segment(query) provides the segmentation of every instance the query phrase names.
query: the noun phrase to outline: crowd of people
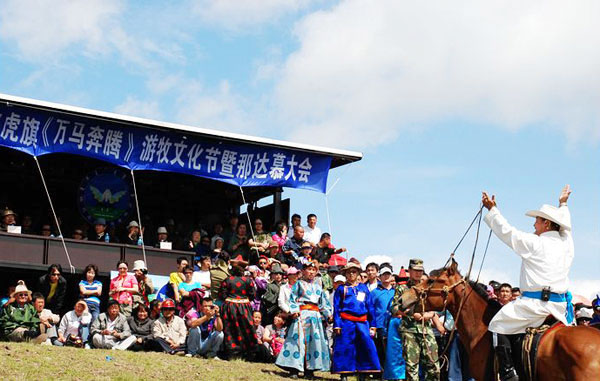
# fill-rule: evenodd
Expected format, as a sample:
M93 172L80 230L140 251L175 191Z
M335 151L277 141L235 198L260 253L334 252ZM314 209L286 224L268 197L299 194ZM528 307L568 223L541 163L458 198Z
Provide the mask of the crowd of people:
M276 364L294 378L313 378L315 370L339 374L342 380L356 373L360 379L418 380L420 375L427 380L449 379L456 380L469 379L464 350L456 339L449 346L449 366L441 370L438 354L442 349L446 332L452 329L453 321L451 314L430 312L407 314L402 307L402 295L413 285L427 279L422 259L411 259L406 270L395 271L390 263L361 263L355 258L347 259L344 248L335 248L330 235L317 228L317 216L309 214L306 226L302 226L300 216L294 214L288 231L288 223L278 222L272 231L266 231L260 219L254 220L252 229L233 215L227 227L215 225L211 234L198 228L181 247L194 252L193 263L186 256L178 257L169 278L166 296L159 300L145 263L139 260L130 265L122 260L116 264L117 274L106 291L97 278L99 269L92 263L84 269L81 281L77 285L67 284L60 265L51 265L32 290L22 281L12 287L2 302L0 317L0 337L12 341L31 341L47 345L139 351L153 351L216 359L237 359ZM505 304L520 297L520 290L508 284L491 281L487 288L489 298ZM600 298L596 298L591 309L582 308L577 314L582 324L600 322ZM138 224L133 220L128 226L127 244L143 244ZM80 299L72 306L65 306L65 296L69 287L79 288ZM94 239L105 242L105 221L97 221ZM169 230L158 228L157 243L169 240ZM109 297L106 306L101 301L107 293ZM9 213L3 224L11 224Z

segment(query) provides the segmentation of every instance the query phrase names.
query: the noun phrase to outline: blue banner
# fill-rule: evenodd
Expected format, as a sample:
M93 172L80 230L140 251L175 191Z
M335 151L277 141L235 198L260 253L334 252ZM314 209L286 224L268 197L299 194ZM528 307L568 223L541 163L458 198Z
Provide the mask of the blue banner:
M130 126L125 124L14 105L0 104L0 146L10 147L35 156L53 153L66 153L85 156L106 161L119 166L134 170L152 170L178 172L207 178L241 186L274 186L309 189L325 193L327 177L332 157L299 151L274 147L229 142L177 132Z

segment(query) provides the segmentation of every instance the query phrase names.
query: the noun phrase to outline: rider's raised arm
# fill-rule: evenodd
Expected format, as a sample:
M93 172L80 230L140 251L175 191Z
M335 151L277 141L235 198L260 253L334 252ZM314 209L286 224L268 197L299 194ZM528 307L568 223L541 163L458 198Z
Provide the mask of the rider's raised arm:
M484 218L484 220L498 238L511 248L519 255L524 258L528 258L535 250L540 243L539 237L532 233L528 233L520 231L508 223L508 222L501 214L497 207L493 206Z

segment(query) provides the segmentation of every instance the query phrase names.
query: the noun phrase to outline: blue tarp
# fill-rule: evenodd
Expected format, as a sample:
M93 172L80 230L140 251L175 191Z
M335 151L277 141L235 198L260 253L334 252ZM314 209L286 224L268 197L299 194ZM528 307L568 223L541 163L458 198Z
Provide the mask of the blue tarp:
M94 158L133 170L152 170L176 172L198 176L241 186L270 186L300 188L325 192L331 157L297 150L224 141L177 132L130 126L120 123L16 105L0 104L0 146L10 147L37 156L53 153L66 153Z

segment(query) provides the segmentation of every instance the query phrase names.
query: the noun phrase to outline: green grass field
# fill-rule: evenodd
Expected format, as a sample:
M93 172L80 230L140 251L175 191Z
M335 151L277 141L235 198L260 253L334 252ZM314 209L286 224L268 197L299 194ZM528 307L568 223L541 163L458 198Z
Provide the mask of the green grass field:
M12 343L0 342L0 380L42 380L57 379L80 380L136 380L140 379L157 380L253 380L259 381L280 380L288 374L272 364L261 364L238 361L224 361L189 358L158 353L138 353L125 351L91 350L43 346L26 343ZM329 380L339 380L339 377L326 373L315 374Z

